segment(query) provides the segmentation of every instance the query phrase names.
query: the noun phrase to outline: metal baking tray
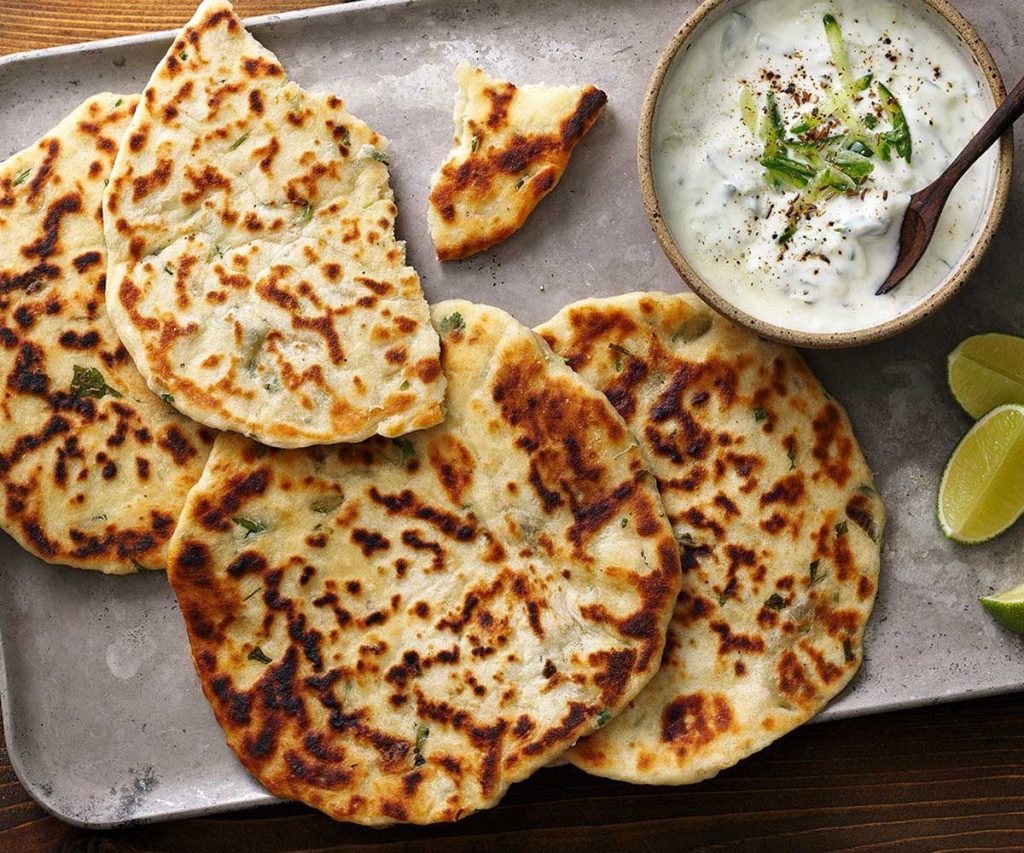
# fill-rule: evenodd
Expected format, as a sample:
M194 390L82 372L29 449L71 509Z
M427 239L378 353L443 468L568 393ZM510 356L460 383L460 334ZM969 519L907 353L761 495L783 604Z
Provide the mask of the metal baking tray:
M430 301L459 296L505 308L529 325L542 322L573 299L638 290L682 288L648 228L637 184L634 146L641 98L660 50L695 5L694 0L563 0L361 0L342 6L252 20L252 32L278 54L291 76L307 88L341 94L353 112L392 139L392 177L400 208L399 228ZM175 600L162 574L114 578L42 564L0 535L0 692L10 756L23 784L48 809L68 822L96 827L205 813L270 802L272 798L240 767L227 747L196 682ZM848 351L807 354L831 392L846 404L889 510L880 596L867 634L865 666L850 687L821 717L834 718L1024 688L1024 644L989 621L975 597L1024 579L1024 524L989 545L967 550L945 541L934 522L935 490L945 460L969 424L945 390L945 356L964 336L986 330L1024 332L1024 300L1020 295L1024 250L1024 193L1017 175L1005 220L988 256L961 295L935 318L889 342ZM610 93L608 110L577 151L560 187L542 203L521 232L492 252L443 268L433 257L425 216L429 176L445 155L451 140L455 65L463 56L514 82L592 82ZM0 159L32 142L86 97L100 90L139 92L170 40L168 32L0 58ZM1024 5L1012 0L963 0L963 10L981 32L1011 83L1024 72Z

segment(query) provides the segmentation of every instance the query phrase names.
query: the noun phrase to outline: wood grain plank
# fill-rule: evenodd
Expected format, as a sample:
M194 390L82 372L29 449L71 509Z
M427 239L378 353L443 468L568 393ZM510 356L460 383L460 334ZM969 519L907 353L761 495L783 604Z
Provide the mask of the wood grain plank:
M179 27L188 20L198 4L197 0L136 0L130 3L113 0L0 0L0 55L39 48ZM240 15L247 17L274 13L294 9L304 9L330 5L338 0L236 0L235 6Z
M372 830L333 822L302 806L288 805L101 833L82 832L45 816L13 780L6 753L0 750L0 850L86 850L212 853L242 849L253 853L439 851L463 853L491 850L549 853L692 850L743 853L751 851L856 851L884 853L971 849L1024 851L1024 706L1019 695L805 727L707 783L681 788L634 786L592 778L568 767L546 770L512 789L500 806L453 825Z

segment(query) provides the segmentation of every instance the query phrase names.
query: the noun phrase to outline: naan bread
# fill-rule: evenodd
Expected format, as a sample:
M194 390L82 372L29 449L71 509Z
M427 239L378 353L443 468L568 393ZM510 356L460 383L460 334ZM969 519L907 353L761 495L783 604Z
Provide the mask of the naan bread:
M443 261L468 257L506 239L521 227L538 203L556 186L567 166L574 148L599 117L607 101L606 93L591 86L580 87L522 86L494 79L463 61L455 72L459 89L456 101L454 146L446 162L433 177L428 215L430 230L438 258Z
M449 385L448 416L443 425L390 442L377 438L359 445L275 452L228 433L219 438L203 478L190 496L173 545L170 579L179 598L200 679L229 743L246 767L274 794L304 801L339 819L374 825L453 820L496 803L511 782L523 779L609 719L647 682L657 668L679 581L679 554L653 482L634 439L607 400L576 376L529 331L497 309L456 301L434 307Z
M662 668L642 694L608 727L581 742L567 757L587 772L640 783L677 784L699 781L733 764L809 719L846 685L860 664L862 635L876 595L884 511L843 409L827 394L795 351L760 339L720 317L693 296L650 293L584 301L569 306L537 331L574 369L606 394L640 441L654 473L683 554L683 586L671 626Z
M166 547L187 493L199 478L213 440L212 432L197 427L151 393L118 340L104 309L105 263L100 205L119 141L139 99L104 93L88 100L37 143L0 164L0 371L3 377L3 402L0 408L0 481L3 491L0 526L30 552L48 562L113 573L166 567Z
M405 265L405 248L394 236L396 209L388 182L384 139L346 111L337 96L309 94L287 80L278 60L247 33L226 0L205 0L154 72L116 163L104 204L109 261L107 307L118 333L152 389L185 414L206 425L243 432L267 444L285 447L360 440L376 433L393 436L440 422L445 381L439 366L439 347L415 270Z

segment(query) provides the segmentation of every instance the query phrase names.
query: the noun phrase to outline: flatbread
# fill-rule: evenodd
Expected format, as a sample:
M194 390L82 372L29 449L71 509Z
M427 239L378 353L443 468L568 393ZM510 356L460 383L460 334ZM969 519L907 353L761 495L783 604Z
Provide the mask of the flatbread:
M0 371L4 398L0 408L0 526L26 549L45 561L113 573L165 568L167 544L187 493L200 477L214 434L188 421L150 392L117 338L104 309L105 264L100 204L117 148L138 98L104 93L89 99L35 144L0 164Z
M459 89L456 101L454 146L446 162L433 177L429 203L429 227L438 258L443 261L468 257L503 241L520 228L537 205L556 186L566 168L574 148L599 117L608 99L604 92L594 87L518 86L494 79L463 61L455 72Z
M304 801L337 819L373 824L451 821L496 803L510 783L524 778L612 717L656 671L679 582L678 548L637 445L612 407L516 320L496 309L453 300L433 308L449 384L448 416L443 425L396 440L296 451L272 451L227 433L218 440L203 478L189 498L173 547L170 579L184 614L197 671L228 742L248 769L274 794Z
M307 93L287 79L278 60L247 33L226 0L206 0L176 39L150 80L112 174L105 202L109 262L107 306L117 331L153 391L166 395L181 412L208 426L242 432L270 445L288 447L362 439L377 433L391 437L440 422L445 380L439 368L439 347L415 270L405 265L405 247L393 235L397 211L388 182L386 140L346 111L339 97Z
M683 588L675 611L661 671L639 697L605 729L582 741L567 757L590 773L639 783L678 784L699 781L751 754L815 715L847 683L860 665L862 635L876 595L885 512L844 411L824 390L795 351L757 338L711 311L693 295L635 294L569 305L538 330L558 355L608 396L639 439L655 475L683 554Z

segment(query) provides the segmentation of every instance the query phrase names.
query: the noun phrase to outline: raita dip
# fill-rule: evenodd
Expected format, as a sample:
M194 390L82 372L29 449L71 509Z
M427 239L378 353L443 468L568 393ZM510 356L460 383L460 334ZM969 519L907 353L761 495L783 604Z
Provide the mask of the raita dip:
M706 283L737 308L768 323L803 332L839 332L870 328L897 316L935 290L968 249L981 226L996 183L997 153L994 147L965 176L952 195L924 258L901 286L887 296L874 295L896 262L901 222L911 194L936 178L994 110L994 100L981 68L944 20L920 4L883 0L750 0L738 3L693 34L668 73L659 97L652 140L652 162L661 212L683 255Z

